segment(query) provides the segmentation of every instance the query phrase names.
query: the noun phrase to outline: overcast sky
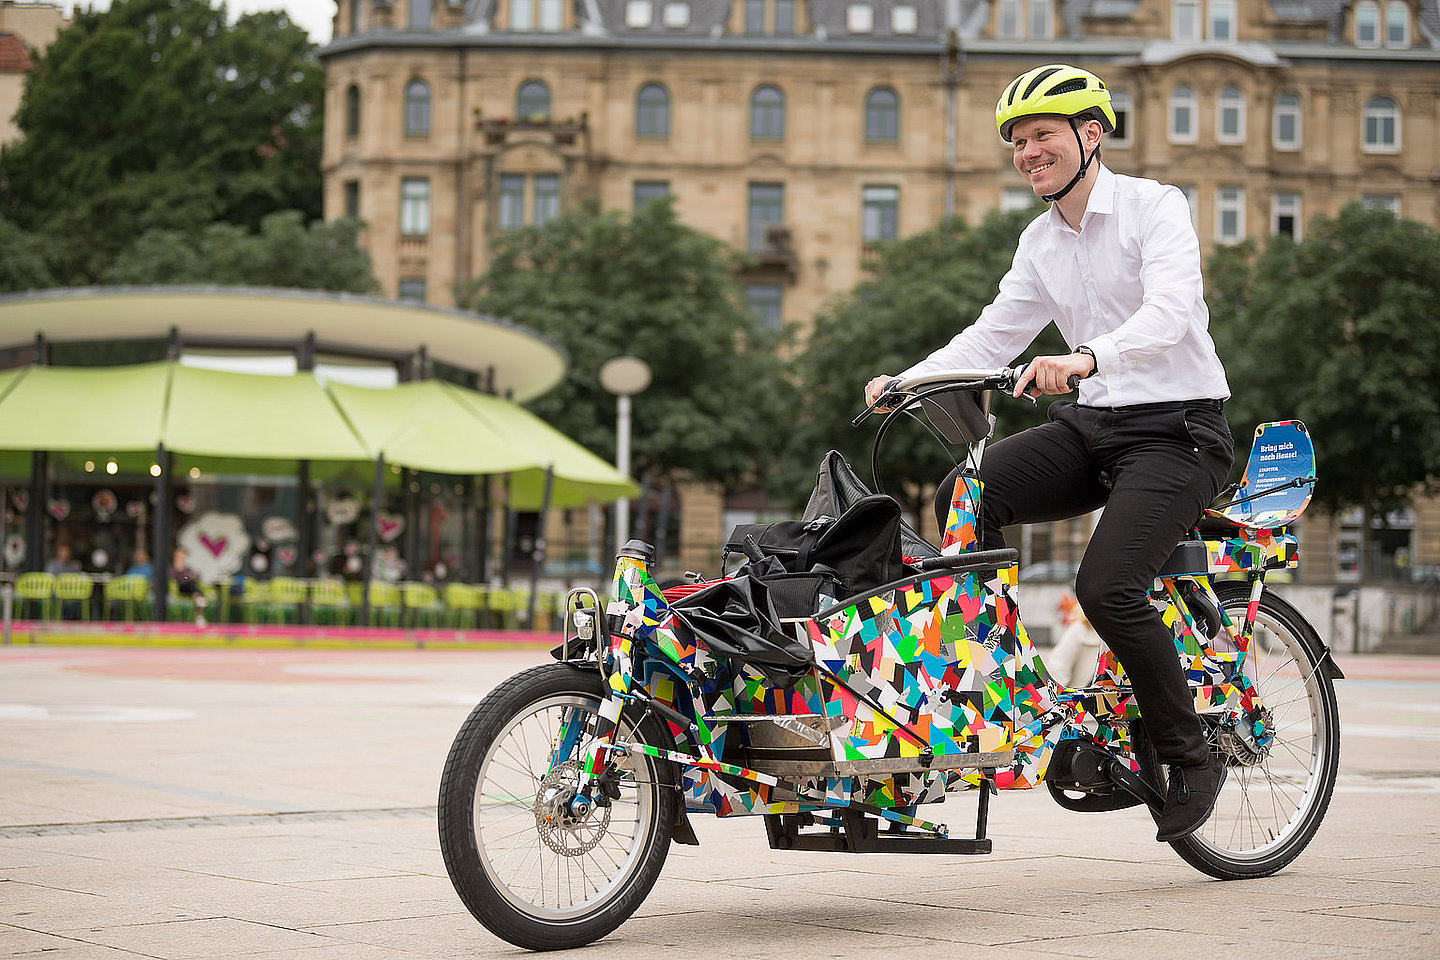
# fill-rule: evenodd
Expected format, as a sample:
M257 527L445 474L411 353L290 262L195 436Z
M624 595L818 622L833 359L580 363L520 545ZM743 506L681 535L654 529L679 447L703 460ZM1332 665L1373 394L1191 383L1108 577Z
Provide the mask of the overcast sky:
M335 0L228 0L226 6L232 17L242 13L271 9L284 9L292 21L306 30L316 43L326 43L331 39L332 20L336 7ZM69 0L61 0L62 6L68 11L77 6L84 7L89 6L99 9L107 9L111 0L83 0L79 4ZM218 5L219 0L210 0L214 4Z

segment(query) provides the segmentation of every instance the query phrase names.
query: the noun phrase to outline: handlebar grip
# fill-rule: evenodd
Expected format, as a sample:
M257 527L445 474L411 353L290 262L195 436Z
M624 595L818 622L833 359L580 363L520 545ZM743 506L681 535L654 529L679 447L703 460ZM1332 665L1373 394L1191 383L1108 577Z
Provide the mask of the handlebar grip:
M1001 548L991 550L971 552L923 559L916 566L923 571L962 568L973 568L980 569L1006 566L1019 561L1019 551L1015 548Z

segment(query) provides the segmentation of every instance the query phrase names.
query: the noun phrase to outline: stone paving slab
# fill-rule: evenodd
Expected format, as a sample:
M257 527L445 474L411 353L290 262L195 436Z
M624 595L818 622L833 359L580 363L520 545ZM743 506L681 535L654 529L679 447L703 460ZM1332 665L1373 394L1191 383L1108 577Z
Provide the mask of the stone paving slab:
M354 960L523 956L472 920L451 889L437 846L432 804L450 738L483 691L537 658L522 652L48 650L0 648L0 957ZM1334 957L1423 960L1440 954L1440 677L1400 658L1341 661L1353 678L1339 685L1344 723L1341 783L1322 831L1301 858L1274 878L1234 883L1210 881L1153 840L1153 825L1142 811L1080 816L1058 809L1043 791L1001 794L991 806L992 857L852 855L770 850L758 819L693 818L701 847L673 847L660 881L631 921L582 953L585 959L780 956L802 960L888 953L1037 960L1060 958L1282 956L1287 960ZM973 818L973 796L948 799L934 817L957 826Z

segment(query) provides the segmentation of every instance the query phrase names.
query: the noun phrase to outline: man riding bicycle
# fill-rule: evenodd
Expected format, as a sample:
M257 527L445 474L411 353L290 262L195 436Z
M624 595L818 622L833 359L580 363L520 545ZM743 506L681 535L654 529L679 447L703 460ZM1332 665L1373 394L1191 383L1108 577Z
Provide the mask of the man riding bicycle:
M902 374L901 379L939 370L1011 363L1053 319L1073 352L1033 359L1015 389L1015 395L1068 394L1070 378L1081 377L1078 403L1056 402L1049 409L1049 422L998 442L986 452L980 474L985 485L983 549L1003 547L1002 526L1059 520L1104 508L1078 572L1075 591L1085 614L1126 669L1158 758L1170 767L1170 780L1156 838L1165 842L1187 836L1208 818L1226 774L1223 760L1210 752L1168 629L1146 595L1167 556L1222 488L1232 463L1232 442L1221 408L1230 391L1209 332L1199 248L1187 200L1178 188L1114 173L1098 161L1101 138L1116 125L1109 92L1098 76L1071 66L1047 65L1026 72L1005 88L995 108L998 133L1013 146L1013 165L1036 194L1052 205L1024 230L1011 268L1000 282L998 295L971 326ZM935 509L942 529L958 469L939 485ZM865 400L872 405L895 377L882 374L866 384Z

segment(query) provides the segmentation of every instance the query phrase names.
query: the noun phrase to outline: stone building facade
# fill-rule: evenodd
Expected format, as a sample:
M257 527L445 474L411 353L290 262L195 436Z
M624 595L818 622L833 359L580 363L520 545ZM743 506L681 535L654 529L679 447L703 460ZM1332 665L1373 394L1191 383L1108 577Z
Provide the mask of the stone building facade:
M18 3L13 0L0 0L0 146L16 139L21 135L13 120L23 95L25 78L33 63L33 57L51 44L59 31L69 24L69 20L60 4L46 2Z
M1045 62L1071 62L1099 73L1113 90L1120 124L1103 148L1112 169L1178 184L1189 198L1202 246L1304 231L1306 221L1358 199L1440 226L1440 11L1435 0L475 0L340 0L333 40L322 52L326 67L325 214L361 216L377 275L388 295L449 306L455 288L482 272L495 236L508 229L543 222L581 196L596 192L608 208L628 209L659 193L671 194L683 220L755 256L743 280L751 303L764 318L804 325L826 299L858 282L870 243L924 230L948 212L979 220L989 210L1032 203L993 128L998 91L1018 73ZM681 541L714 544L721 532L691 528Z

